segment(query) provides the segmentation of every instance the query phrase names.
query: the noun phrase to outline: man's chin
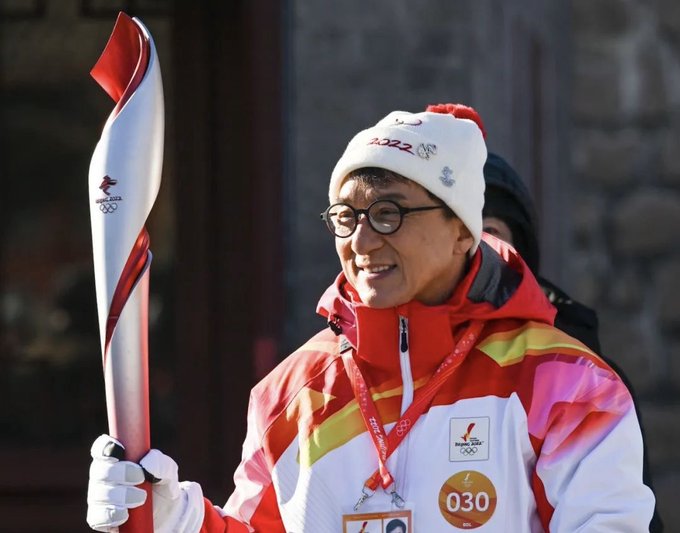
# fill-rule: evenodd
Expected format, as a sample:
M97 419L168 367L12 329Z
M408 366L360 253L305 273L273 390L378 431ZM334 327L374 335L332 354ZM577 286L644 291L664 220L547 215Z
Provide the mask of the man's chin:
M362 302L368 307L376 309L385 309L395 307L406 302L402 302L394 295L381 293L380 291L370 290L362 290L358 291Z

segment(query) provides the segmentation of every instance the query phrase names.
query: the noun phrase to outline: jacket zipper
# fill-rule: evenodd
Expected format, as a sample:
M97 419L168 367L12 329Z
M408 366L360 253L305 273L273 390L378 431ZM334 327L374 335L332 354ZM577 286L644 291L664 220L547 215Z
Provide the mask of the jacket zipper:
M403 394L400 414L403 414L413 401L414 388L410 360L408 334L408 318L399 316L400 326L400 343L399 341L401 375L403 384Z
M399 321L400 336L399 341L399 354L403 391L401 407L401 414L403 414L413 401L414 387L409 350L408 327L408 319L404 317L400 316ZM405 489L406 483L405 479L409 435L407 435L395 452L396 456L395 485L395 489L400 496L405 498Z

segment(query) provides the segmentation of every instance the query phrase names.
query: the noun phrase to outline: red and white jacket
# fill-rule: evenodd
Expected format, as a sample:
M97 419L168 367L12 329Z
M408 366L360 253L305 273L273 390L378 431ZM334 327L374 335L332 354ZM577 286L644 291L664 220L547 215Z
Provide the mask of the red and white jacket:
M642 483L642 437L629 392L614 372L584 345L553 327L554 310L522 260L512 249L485 237L465 276L448 302L437 307L412 302L392 309L373 309L363 305L342 274L323 296L318 308L339 335L329 329L322 331L286 359L252 390L242 461L235 474L236 488L222 511L208 502L202 531L322 533L342 532L342 515L357 502L364 482L379 466L375 449L361 415L340 352L351 353L365 379L386 431L390 430L444 358L452 351L471 319L485 322L474 346L387 462L397 493L413 507L414 531L421 533L473 529L483 532L647 532L654 505L653 493ZM371 504L390 509L391 496L380 488L370 499ZM484 489L465 488L474 481Z

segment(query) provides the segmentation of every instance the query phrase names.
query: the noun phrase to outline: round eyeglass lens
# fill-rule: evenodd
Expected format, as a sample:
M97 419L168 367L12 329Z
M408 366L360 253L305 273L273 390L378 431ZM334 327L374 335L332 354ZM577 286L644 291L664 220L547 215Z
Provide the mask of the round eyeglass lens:
M402 218L401 212L397 204L388 200L374 202L369 208L368 213L369 221L373 229L378 232L384 234L390 234L396 231L400 226Z
M335 204L328 209L327 216L327 223L333 233L340 237L344 237L348 236L353 232L356 225L356 217L352 208L345 204Z

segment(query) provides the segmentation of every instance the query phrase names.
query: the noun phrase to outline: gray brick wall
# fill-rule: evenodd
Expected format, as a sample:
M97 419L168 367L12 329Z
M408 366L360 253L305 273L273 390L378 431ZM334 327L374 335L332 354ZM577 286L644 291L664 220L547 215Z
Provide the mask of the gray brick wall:
M631 379L641 400L651 462L663 517L671 532L680 528L680 511L674 503L680 480L680 455L678 444L680 369L680 283L680 156L680 94L680 4L674 1L598 0L573 0L573 51L574 79L571 103L571 159L575 212L572 244L575 260L569 263L575 296L596 307L601 320L603 351L618 362Z

